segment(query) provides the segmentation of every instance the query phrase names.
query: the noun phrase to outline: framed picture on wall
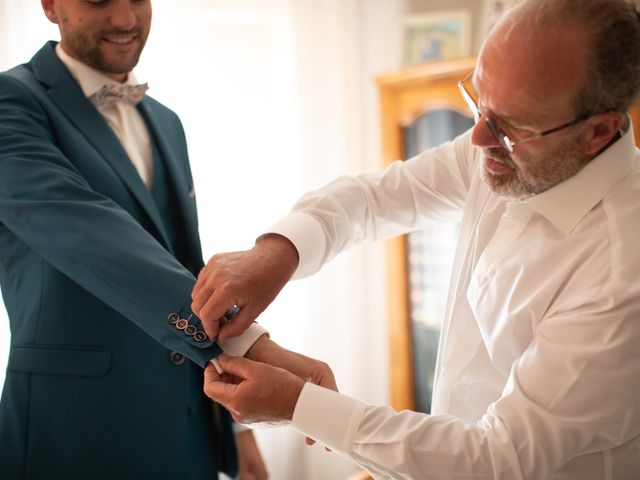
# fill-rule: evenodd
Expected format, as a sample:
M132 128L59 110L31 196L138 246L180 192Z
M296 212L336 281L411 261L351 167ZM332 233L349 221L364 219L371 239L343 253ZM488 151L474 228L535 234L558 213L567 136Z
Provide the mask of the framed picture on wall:
M409 66L421 64L436 60L447 60L469 56L471 52L471 16L469 10L460 9L456 10L450 10L412 16L407 17L405 24L405 64Z
M484 4L483 13L480 31L481 38L479 39L481 44L502 14L518 2L520 0L484 0Z

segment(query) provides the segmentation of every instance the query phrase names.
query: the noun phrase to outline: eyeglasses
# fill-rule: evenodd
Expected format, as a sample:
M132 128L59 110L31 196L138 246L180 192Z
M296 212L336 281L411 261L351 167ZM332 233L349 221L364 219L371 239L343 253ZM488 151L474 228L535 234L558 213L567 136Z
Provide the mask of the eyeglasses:
M482 116L484 119L489 129L501 146L510 154L512 154L516 145L522 143L532 141L575 125L591 117L591 114L586 114L581 115L574 120L554 128L538 133L534 132L522 138L514 138L513 134L510 135L502 128L497 124L496 120L486 113L485 109L479 106L478 96L471 84L469 89L465 85L469 80L474 72L472 71L462 80L458 82L458 87L462 96L473 115L476 125Z

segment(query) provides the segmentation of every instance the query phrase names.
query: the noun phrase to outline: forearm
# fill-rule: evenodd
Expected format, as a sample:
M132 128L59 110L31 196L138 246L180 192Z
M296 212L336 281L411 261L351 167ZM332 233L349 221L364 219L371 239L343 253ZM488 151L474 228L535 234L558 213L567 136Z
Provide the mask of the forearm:
M335 392L307 384L300 395L293 417L292 426L305 435L312 437L333 450L341 453L373 473L382 477L430 480L443 480L455 477L514 480L522 478L517 457L507 431L497 418L493 424L466 424L451 416L432 416L415 412L405 411L398 413L386 406L374 407Z
M321 266L352 245L364 242L388 238L419 229L429 221L437 220L458 221L462 213L469 187L471 166L474 153L467 134L451 142L405 162L396 162L381 172L350 177L343 176L317 190L306 193L294 206L291 213L272 226L268 231L282 235L293 243L299 254L299 263L293 278L301 278L315 273Z

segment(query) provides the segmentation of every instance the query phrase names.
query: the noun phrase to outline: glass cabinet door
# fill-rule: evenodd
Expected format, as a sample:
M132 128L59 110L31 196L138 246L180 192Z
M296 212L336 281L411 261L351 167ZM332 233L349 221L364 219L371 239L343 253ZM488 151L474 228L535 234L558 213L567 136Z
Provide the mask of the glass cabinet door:
M424 230L409 234L407 240L407 264L409 287L409 313L413 376L413 392L416 412L430 413L435 365L442 320L444 314L449 282L458 234L458 224L454 223L435 222ZM404 149L407 159L452 139L473 126L473 120L453 109L435 109L423 113L411 124L404 128Z
M429 413L433 386L433 377L441 323L444 312L454 249L458 234L458 225L435 223L422 231L387 242L387 285L391 404L397 410L407 409ZM377 80L380 98L384 166L397 160L410 158L425 150L452 139L472 126L473 122L467 115L467 108L457 89L457 82L465 77L475 66L475 58L430 63L416 67L410 67L380 76Z

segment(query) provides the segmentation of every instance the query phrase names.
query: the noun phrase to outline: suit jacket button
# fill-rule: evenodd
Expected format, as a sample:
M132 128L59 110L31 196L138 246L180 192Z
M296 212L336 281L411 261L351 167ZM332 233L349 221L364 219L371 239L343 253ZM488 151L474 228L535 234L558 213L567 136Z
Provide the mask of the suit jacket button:
M176 322L175 327L180 330L185 330L186 328L189 324L187 320L185 319L181 319Z
M194 335L195 340L198 342L203 342L207 340L208 339L207 335L203 332L201 331L197 331Z
M170 354L170 358L171 362L175 365L180 365L184 363L185 359L184 355L178 352L171 352Z

